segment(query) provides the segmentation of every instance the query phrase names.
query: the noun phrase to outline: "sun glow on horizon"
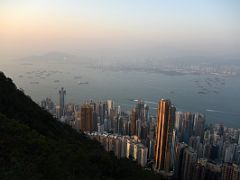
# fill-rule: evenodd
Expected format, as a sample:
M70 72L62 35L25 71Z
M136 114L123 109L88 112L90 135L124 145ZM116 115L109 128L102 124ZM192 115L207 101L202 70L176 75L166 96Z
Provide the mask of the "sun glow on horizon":
M201 2L186 1L176 2L168 2L151 0L147 1L142 0L138 1L108 1L104 0L76 1L72 0L68 1L61 0L45 1L28 0L18 1L11 0L7 1L0 2L0 30L1 48L0 55L9 54L12 50L19 51L19 56L23 52L44 52L53 49L60 50L88 46L88 48L98 48L104 46L110 46L118 48L132 47L141 44L145 44L146 48L153 47L161 47L165 45L170 49L189 48L190 52L192 48L199 49L199 52L209 52L208 48L212 49L213 53L226 52L226 54L237 53L240 43L240 23L237 21L240 16L240 9L239 2L235 0L227 1L222 0L209 2L205 0Z

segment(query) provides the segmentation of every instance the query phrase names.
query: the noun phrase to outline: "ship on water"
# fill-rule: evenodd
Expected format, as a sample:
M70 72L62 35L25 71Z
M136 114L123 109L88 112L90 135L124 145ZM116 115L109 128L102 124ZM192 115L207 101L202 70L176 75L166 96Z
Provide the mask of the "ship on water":
M80 85L84 85L85 83L85 85L90 83L86 82L79 82L78 84Z

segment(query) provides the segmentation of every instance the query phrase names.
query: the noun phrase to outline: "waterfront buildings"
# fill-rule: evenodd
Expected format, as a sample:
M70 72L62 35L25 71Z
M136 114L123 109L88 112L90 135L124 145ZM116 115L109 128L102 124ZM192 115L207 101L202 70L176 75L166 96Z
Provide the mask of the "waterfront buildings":
M62 122L68 124L77 130L86 133L90 138L95 139L100 142L106 151L111 152L118 158L128 158L138 163L141 167L149 169L161 174L167 179L186 180L240 180L240 129L226 127L222 124L206 125L206 116L202 113L184 112L176 112L176 107L172 105L170 100L164 99L160 100L157 112L157 117L149 114L149 106L146 105L143 100L138 100L129 112L123 112L119 105L115 105L112 100L100 101L87 101L80 105L76 105L71 103L67 104L64 103L65 90L62 87L61 91L64 96L61 105L56 105L49 98L45 99L41 102L41 106L50 112Z
M64 113L65 101L66 90L64 90L63 86L60 91L59 89L59 117L60 119L63 115L64 117Z

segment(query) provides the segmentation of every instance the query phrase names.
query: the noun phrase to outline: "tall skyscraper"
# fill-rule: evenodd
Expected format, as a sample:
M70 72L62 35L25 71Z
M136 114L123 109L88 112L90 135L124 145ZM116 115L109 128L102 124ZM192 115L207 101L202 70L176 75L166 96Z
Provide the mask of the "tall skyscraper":
M181 176L181 180L192 180L193 176L193 172L195 164L197 161L197 154L191 147L187 147L189 148L184 149L183 156L182 169Z
M139 99L137 104L136 105L136 110L138 119L140 119L142 123L143 120L144 122L144 101L140 99Z
M183 160L184 150L189 146L183 142L184 143L177 143L176 146L176 172L175 174L176 180L181 180L181 176L183 171L183 166L182 166L184 159Z
M193 114L191 112L187 112L182 116L184 116L183 119L184 117L183 122L183 139L182 137L183 142L187 143L187 144L189 143L189 139L193 134Z
M107 100L107 105L108 115L110 115L110 112L113 108L113 101L111 100Z
M201 141L203 141L204 132L205 124L205 118L204 114L198 113L197 112L194 116L194 121L193 132L194 136L199 136L201 137Z
M236 164L233 164L234 170L233 171L232 180L239 180L240 178L240 166Z
M136 125L137 117L137 113L135 108L133 108L130 116L131 126L131 133L132 137L134 135L136 135Z
M155 170L159 172L165 176L172 176L174 175L174 171L173 162L174 160L172 152L173 145L172 142L173 131L175 120L175 114L176 110L175 106L171 105L171 104L170 100L168 100L162 99L159 103L158 111L157 124L156 136L155 153Z
M213 161L209 161L206 159L198 159L194 166L192 168L190 165L190 169L191 168L189 172L192 174L192 178L189 179L194 180L221 180L221 165L216 163ZM230 178L227 179L230 180Z
M93 110L91 105L87 104L83 104L81 107L81 118L80 129L83 131L92 132L93 130Z
M64 90L63 86L59 92L59 100L60 114L60 119L64 114L64 108L65 104L64 99L66 94L66 90Z
M222 171L221 180L239 180L240 178L240 169L238 165L230 163L224 163L222 166Z

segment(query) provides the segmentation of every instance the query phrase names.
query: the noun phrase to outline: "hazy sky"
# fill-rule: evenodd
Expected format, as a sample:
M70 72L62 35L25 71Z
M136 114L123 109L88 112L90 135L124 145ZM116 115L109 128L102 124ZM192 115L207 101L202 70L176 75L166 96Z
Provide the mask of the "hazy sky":
M236 56L240 55L240 0L47 0L0 0L0 58L18 57L52 51L63 51L78 54L90 55L95 54L97 55L110 54L120 55L125 54L143 54L147 56L176 55L187 55Z

